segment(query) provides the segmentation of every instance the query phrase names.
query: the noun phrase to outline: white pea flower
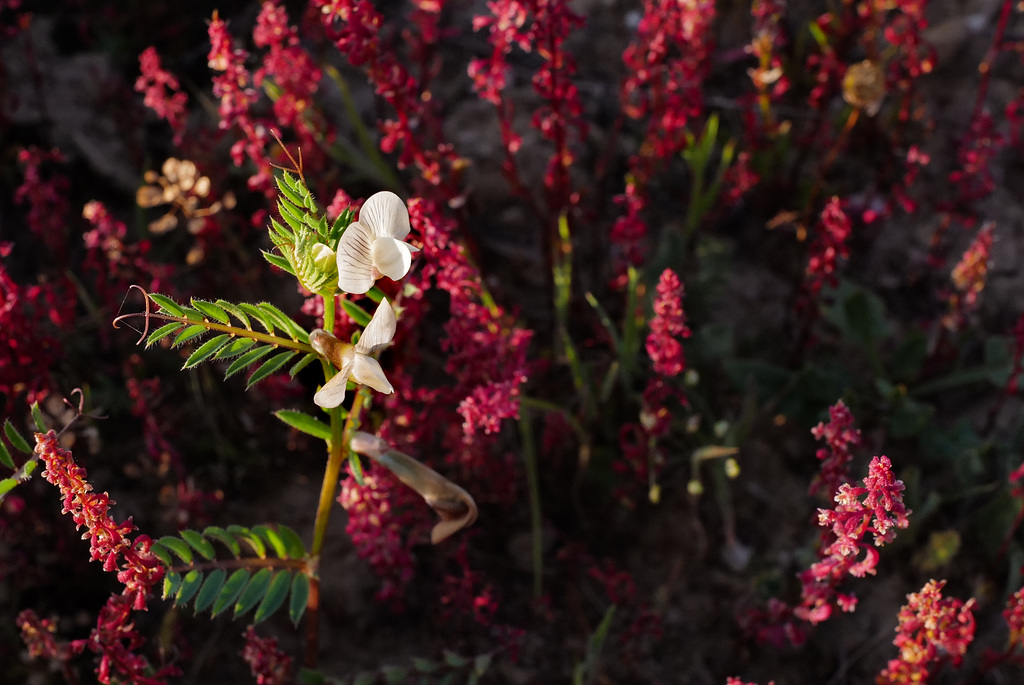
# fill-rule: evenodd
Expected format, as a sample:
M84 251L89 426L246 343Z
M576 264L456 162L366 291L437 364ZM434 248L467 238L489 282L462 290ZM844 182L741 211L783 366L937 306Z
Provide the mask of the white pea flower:
M412 254L419 249L401 241L410 233L410 223L407 207L397 195L387 190L371 195L361 207L358 220L349 225L342 235L337 248L338 285L342 291L354 294L365 294L382 275L397 281L407 274L411 266Z
M314 401L319 407L330 408L339 406L345 398L347 381L351 378L356 382L370 387L384 394L390 394L395 390L386 377L379 363L372 355L390 343L396 331L397 323L395 311L385 298L380 304L356 345L340 341L332 334L321 329L314 330L309 337L311 346L334 365L339 371L314 395Z

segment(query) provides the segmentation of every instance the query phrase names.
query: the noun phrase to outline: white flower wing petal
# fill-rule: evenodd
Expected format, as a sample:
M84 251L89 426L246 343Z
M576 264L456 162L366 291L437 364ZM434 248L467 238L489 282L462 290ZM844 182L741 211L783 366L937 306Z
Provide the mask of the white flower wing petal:
M333 377L314 395L314 403L323 408L333 408L339 406L344 400L346 393L346 386L354 366L350 365L343 368Z
M356 354L352 369L352 377L358 382L385 394L390 394L394 391L393 387L385 376L382 368L377 360L365 354Z
M337 254L337 264L339 276L338 286L342 291L354 294L362 294L366 292L372 287L374 282L371 252L371 242L372 238L369 230L361 222L357 221L350 224L342 235L338 245Z
M366 226L374 237L389 237L402 240L410 233L410 223L408 211L405 204L395 193L388 191L381 191L369 197L361 207L358 220Z
M380 303L371 320L362 333L356 347L357 356L373 354L388 345L394 337L397 327L397 321L395 313L388 300L384 299Z
M397 281L407 274L411 266L412 254L417 248L393 238L381 237L373 240L371 244L371 253L373 265L383 275Z

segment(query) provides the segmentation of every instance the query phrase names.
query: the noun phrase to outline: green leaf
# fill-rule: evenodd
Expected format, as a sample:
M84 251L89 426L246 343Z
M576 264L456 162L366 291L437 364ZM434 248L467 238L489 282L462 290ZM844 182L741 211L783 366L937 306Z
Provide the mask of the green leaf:
M236 338L220 349L214 356L215 359L225 359L237 356L248 350L256 344L256 341L250 338Z
M171 315L184 318L185 309L166 296L156 293L150 293L149 295L150 299L154 302L164 311Z
M206 326L199 324L195 324L189 326L176 336L175 340L172 342L172 346L176 347L196 337L205 333L209 330Z
M0 442L0 463L10 469L15 469L15 464L9 451L1 439Z
M208 526L203 532L204 537L216 539L225 545L236 559L241 556L241 548L236 538L227 531L222 528L215 526Z
M179 531L179 536L185 540L191 547L203 557L208 560L213 560L216 555L213 545L200 534L196 531L186 529Z
M0 480L0 499L9 492L20 483L18 480L12 477L8 477Z
M214 356L220 349L231 341L232 336L228 334L221 334L207 341L193 352L188 358L184 364L182 370L189 369Z
M297 626L307 608L310 589L310 582L309 578L305 573L297 572L292 580L289 607L289 616L293 624Z
M301 559L305 557L307 553L304 542L294 529L282 524L277 524L277 532L285 545L286 553L286 557L293 559Z
M221 590L219 595L215 602L211 611L211 617L215 617L233 604L249 580L251 574L249 570L244 568L239 568L231 574Z
M34 459L27 462L23 465L23 475L22 480L27 480L35 471L39 464L38 459Z
M294 378L296 374L311 363L319 358L319 355L315 353L308 353L289 370L289 376Z
M372 318L372 316L362 308L354 303L346 299L341 299L341 306L352 320L359 325L364 327L367 326Z
M461 668L467 665L468 661L466 659L447 649L443 651L444 660L447 665L453 668Z
M250 531L268 542L273 549L275 554L279 558L287 558L288 549L283 539L277 531L265 525L258 525L251 527Z
M286 364L299 353L295 351L287 351L273 357L265 362L249 377L246 388L247 389L278 370Z
M190 303L208 318L223 324L229 324L230 320L226 311L214 303L192 298Z
M182 539L172 536L164 536L158 540L158 543L170 550L182 560L186 564L192 564L193 556L190 547Z
M330 438L331 434L331 430L329 425L312 416L300 411L283 409L273 413L275 416L288 425L300 431L321 439L326 440Z
M273 573L270 568L264 567L254 574L239 597L234 607L234 615L237 617L246 613L252 609L259 601L265 597L271 581L273 577Z
M38 432L44 433L47 432L47 427L38 402L33 402L30 409L33 420Z
M248 529L237 525L232 525L226 530L237 538L246 542L258 557L262 559L266 559L266 547L261 538Z
M269 252L265 250L260 250L265 260L272 265L291 275L295 276L294 270L286 258Z
M197 614L205 610L210 607L220 594L226 579L226 570L219 568L211 572L204 582L196 598L194 609Z
M170 322L159 328L151 334L147 340L145 345L147 349L160 340L166 337L172 333L184 327L184 324L177 322Z
M266 331L268 333L272 335L275 333L274 322L271 320L268 321L266 314L254 305L247 303L242 303L237 305L244 311L259 322Z
M10 419L6 419L4 425L4 432L12 446L19 451L30 454L33 451L26 439L15 429Z
M247 330L252 330L251 323L248 316L246 314L241 308L234 304L221 299L219 299L214 303L232 315L242 323Z
M181 574L177 572L168 570L164 577L162 598L167 599L174 595L176 595L182 580Z
M173 560L169 549L160 544L158 541L154 541L149 550L156 556L157 556L163 565L169 568L173 565Z
M291 584L291 573L283 570L276 572L264 597L256 611L253 621L255 623L261 622L270 616L280 608L287 597Z
M203 580L204 574L196 569L192 569L184 577L175 599L175 604L180 606L188 603L191 599L198 591L201 586Z
M233 375L271 353L277 348L269 345L265 345L251 350L236 359L228 368L225 372L225 379L229 378Z
M301 339L304 334L304 329L279 309L273 305L267 302L262 302L255 305L261 310L271 317L279 326L290 334L293 339Z

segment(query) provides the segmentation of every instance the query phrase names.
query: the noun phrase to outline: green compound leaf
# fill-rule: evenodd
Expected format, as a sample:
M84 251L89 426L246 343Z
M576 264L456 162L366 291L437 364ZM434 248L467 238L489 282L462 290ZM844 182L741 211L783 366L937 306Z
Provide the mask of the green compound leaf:
M307 608L310 589L310 582L309 578L305 573L299 572L294 575L291 586L291 590L289 606L289 617L293 624L297 626Z
M195 531L186 529L179 532L180 537L186 541L189 545L192 548L207 560L213 560L216 555L213 545L199 533Z
M47 427L38 402L33 402L30 408L31 414L37 431L43 433L47 432Z
M14 448L24 453L31 454L33 451L26 439L17 431L9 419L6 419L4 423L4 432L8 440Z
M165 536L156 542L158 544L170 550L182 560L186 564L191 564L193 559L192 551L186 542L179 538L172 536Z
M218 615L234 603L236 599L245 587L250 578L250 573L247 569L241 568L233 572L221 590L219 595L214 604L210 615L214 617Z
M322 421L310 415L300 411L283 409L274 413L275 416L288 425L300 431L321 439L326 440L330 438L331 434L330 426Z
M249 377L246 388L248 389L271 374L277 371L290 361L294 357L298 354L296 351L287 351L273 357L265 362Z
M164 577L162 598L167 599L177 594L180 585L182 581L181 574L168 570Z
M274 352L276 348L272 346L263 346L253 349L234 360L225 372L225 379L229 378L240 371L246 368L260 359Z
M277 571L274 576L265 595L259 605L254 616L253 622L257 623L261 622L270 616L282 606L287 596L291 586L291 573L287 571Z
M230 322L227 311L214 303L192 298L191 304L208 318L223 324L229 324Z
M159 341L182 328L185 325L178 322L171 322L159 328L150 335L146 342L145 347L148 348Z
M234 304L221 299L218 299L215 304L229 313L241 322L247 330L252 330L250 319L240 307Z
M225 582L227 575L225 569L219 568L212 571L203 584L196 598L194 606L194 610L197 614L211 607L220 594Z
M279 558L287 558L287 546L283 539L277 531L265 525L257 525L250 528L251 532L266 540L273 549L275 554Z
M149 298L154 302L164 311L171 315L184 318L185 309L176 303L171 299L158 293L150 293Z
M266 559L266 547L262 539L247 528L236 525L232 525L227 528L227 531L241 541L246 542L256 555L262 559Z
M203 537L213 538L223 543L237 560L241 555L241 550L239 542L227 531L222 528L215 526L210 526L203 530Z
M203 572L193 569L184 576L175 598L175 605L180 606L187 604L198 591L201 586L204 576Z
M234 612L235 618L243 615L252 609L261 600L266 596L273 576L272 569L264 567L254 574L235 603Z
M193 367L217 354L220 350L232 340L232 336L228 334L223 334L210 339L198 348L191 354L183 365L182 370L188 369Z
M210 330L205 326L201 324L195 324L187 327L180 333L176 337L172 343L172 346L176 347Z

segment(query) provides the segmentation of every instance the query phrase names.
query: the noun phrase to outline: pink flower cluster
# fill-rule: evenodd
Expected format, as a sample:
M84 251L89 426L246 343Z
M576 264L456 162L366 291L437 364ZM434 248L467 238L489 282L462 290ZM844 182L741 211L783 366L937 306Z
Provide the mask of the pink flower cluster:
M146 609L146 602L164 575L164 566L151 551L152 540L147 535L137 535L133 541L129 534L136 529L130 518L119 524L110 517L109 508L114 503L106 493L96 494L86 479L86 470L76 464L71 453L58 445L56 433L51 430L46 434L36 433L36 451L44 465L43 478L60 489L63 500L63 513L70 513L78 528L86 528L83 538L90 540L91 558L102 562L105 572L116 572L118 581L124 585L123 593L111 596L99 615L97 625L88 638L71 642L71 649L79 654L87 647L100 656L97 675L100 683L120 682L127 680L144 685L157 685L165 682L167 677L178 673L178 669L170 664L154 670L147 660L136 652L145 642L135 629L131 613ZM26 616L22 631L39 633L31 616Z
M980 296L986 284L995 226L993 222L987 222L978 232L952 271L951 278L954 288L949 297L949 310L943 318L944 325L951 330L958 330L965 324L969 315L977 308Z
M849 480L849 464L853 457L852 449L861 443L861 430L853 428L853 417L848 407L840 400L829 409L829 424L821 422L810 431L816 440L825 440L826 446L818 449L815 456L821 461L820 471L813 480L809 490L811 494L823 494L831 496L837 492L841 484Z
M49 322L55 330L70 330L75 319L75 289L66 281L42 285L21 286L12 279L4 266L0 263L0 393L12 397L25 395L28 403L42 400L56 384L45 370L52 369L63 355L61 343L46 327ZM0 243L0 257L8 256L12 247L9 243Z
M899 649L899 657L890 661L876 679L877 685L909 685L927 682L931 672L941 664L950 663L955 667L960 665L967 648L974 638L975 622L972 611L975 604L974 598L965 603L956 598L946 598L941 595L946 581L929 580L919 593L908 594L908 603L902 607L899 613L899 623L894 643Z
M427 58L440 35L436 27L437 15L440 11L440 3L419 2L411 17L420 23L419 39L410 31L404 32L403 39L413 53L419 56L422 77L418 80L410 71L398 50L382 43L384 17L370 0L314 0L313 5L319 12L327 34L341 54L354 66L363 68L376 93L392 107L396 118L383 121L381 126L384 136L379 146L386 153L398 151L398 165L402 168L416 166L423 180L434 187L442 184L456 157L450 145L445 143L430 144L427 139L440 137L440 125L433 111L428 83L434 67Z
M847 243L852 232L851 221L843 210L842 203L838 197L833 197L822 210L818 238L811 246L806 273L806 282L811 295L817 296L825 285L834 286L838 283L836 272L840 260L848 258L849 250Z
M135 610L144 610L146 600L154 587L163 577L163 567L158 558L150 552L151 539L142 534L131 540L130 533L136 529L130 518L119 524L109 516L109 507L114 503L106 493L97 494L86 480L86 470L76 464L70 452L59 447L56 434L53 430L46 434L36 433L36 451L44 465L43 478L60 489L63 500L62 513L70 513L78 529L86 528L83 538L90 540L91 558L102 562L104 571L117 573L118 580L125 586L124 594L132 600L131 605Z
M405 538L418 527L427 530L427 519L418 517L412 512L417 511L414 493L395 479L386 469L374 466L363 472L364 486L357 485L349 467L350 478L343 479L338 501L348 513L346 530L360 557L368 562L384 583L377 594L377 599L401 605L401 593L413 575L414 560Z
M833 539L820 550L821 560L799 575L802 586L801 603L794 612L797 617L815 624L828 619L832 612L832 602L845 611L852 611L856 604L855 596L838 593L837 587L848 574L857 577L874 574L879 555L875 548L891 542L895 537L895 529L909 526L908 516L911 512L904 507L902 494L905 485L894 477L890 460L884 456L877 456L872 459L862 488L845 483L840 486L835 497L837 505L834 509L819 509L819 525L830 529ZM864 539L870 533L873 537L873 546L866 543Z
M133 284L143 284L149 291L159 291L168 271L166 267L155 264L147 258L150 247L148 239L131 244L126 242L127 230L125 224L111 215L103 204L94 200L83 207L83 216L94 228L84 233L83 237L87 251L82 268L95 274L95 287L101 302L105 304L119 300L123 293Z
M64 174L56 169L66 161L63 155L57 148L47 151L34 147L18 151L18 160L24 171L24 180L14 193L15 204L28 205L27 223L31 232L41 239L53 256L62 264L66 263L68 247L68 221L70 213L69 193L70 181Z
M187 94L181 90L178 79L170 72L162 68L159 55L155 47L151 46L142 52L139 57L140 67L140 74L135 83L135 91L144 94L144 105L149 108L160 118L166 120L173 133L175 145L180 145L185 135L188 98Z
M270 130L267 122L255 118L251 111L259 96L253 85L251 76L245 64L249 53L243 49L234 47L234 41L227 29L226 24L215 12L208 29L211 48L208 57L209 67L217 73L213 78L213 95L219 99L220 129L229 129L237 126L243 136L231 148L232 160L236 166L241 166L247 158L256 165L257 171L248 181L249 188L271 196L276 192L272 178L271 162L265 149L270 138Z
M249 666L257 685L285 685L292 682L290 675L292 660L288 654L279 648L277 639L272 637L261 638L257 635L254 625L249 625L243 635L245 639L245 646L241 653L242 658Z
M665 269L660 276L657 284L650 329L646 342L646 350L653 363L655 373L667 378L679 375L685 370L685 354L679 339L689 337L691 332L687 326L682 304L684 288L677 274L672 269Z

